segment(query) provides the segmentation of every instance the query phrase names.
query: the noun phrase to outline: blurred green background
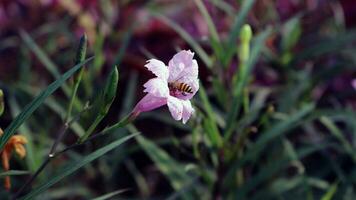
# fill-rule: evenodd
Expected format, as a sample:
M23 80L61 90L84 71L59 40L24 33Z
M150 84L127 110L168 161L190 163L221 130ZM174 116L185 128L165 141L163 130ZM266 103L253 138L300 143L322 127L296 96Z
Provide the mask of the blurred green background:
M117 64L120 75L115 99L106 115L94 130L98 132L117 122L131 111L134 106L144 95L142 85L153 76L144 66L147 59L157 58L167 63L176 52L183 49L192 49L198 62L201 88L192 101L196 112L186 125L173 120L166 107L140 115L133 123L68 151L53 159L32 183L25 188L22 194L31 199L279 199L355 199L356 167L356 45L356 3L352 0L119 0L27 0L2 0L0 4L0 85L5 97L5 112L0 119L0 127L5 130L33 99L52 82L74 66L80 38L84 33L88 36L87 57L94 56L86 65L73 105L72 116L80 114L80 118L71 125L57 149L62 149L75 143L93 123L98 114L101 94L113 66ZM8 192L0 186L0 199L11 198L43 163L67 119L73 86L76 82L77 72L48 97L28 119L24 121L16 132L27 137L27 156L22 160L14 156L11 160L11 170L21 170L11 176L12 188ZM251 27L253 34L251 42L243 42L241 29L245 23ZM140 133L121 144L125 136ZM82 113L87 103L92 106ZM2 170L0 179L7 175Z

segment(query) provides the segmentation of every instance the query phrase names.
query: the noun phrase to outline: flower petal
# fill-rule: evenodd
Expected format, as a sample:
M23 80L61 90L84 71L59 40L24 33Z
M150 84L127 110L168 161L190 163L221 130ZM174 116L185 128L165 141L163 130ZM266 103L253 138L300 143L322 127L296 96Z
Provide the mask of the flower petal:
M182 118L183 110L183 106L182 101L175 97L169 96L167 100L167 105L172 116L175 120L181 120Z
M169 73L169 82L177 81L181 76L181 73L186 70L188 71L185 73L195 73L191 75L196 75L197 77L197 65L196 60L194 64L193 61L193 59L194 53L189 50L183 50L174 55L172 59L170 60L168 65ZM196 70L196 74L195 72Z
M166 80L168 79L169 73L168 68L162 61L155 59L152 59L148 60L146 65L144 66L159 78Z
M14 143L14 149L17 154L20 158L24 158L26 155L26 151L25 147L21 144L20 143L16 143L15 145Z
M160 97L167 97L169 94L169 90L167 82L165 80L158 78L154 78L152 79L151 79L144 84L145 89L144 92L146 92L153 95L153 96Z
M181 100L183 107L183 112L182 116L183 124L185 124L187 122L194 111L194 108L192 106L190 101L188 100L183 100L182 102Z
M153 110L166 104L167 104L167 99L162 97L158 97L153 95L149 93L140 100L135 107L133 111L133 113L137 116L139 113Z

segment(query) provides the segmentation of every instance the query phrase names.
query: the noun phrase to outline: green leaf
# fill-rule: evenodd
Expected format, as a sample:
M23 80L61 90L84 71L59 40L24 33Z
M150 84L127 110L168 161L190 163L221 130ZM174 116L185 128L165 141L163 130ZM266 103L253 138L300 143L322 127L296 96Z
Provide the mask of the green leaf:
M355 40L356 42L356 31L354 30L352 31L347 32L340 34L335 35L337 36L326 38L321 41L316 43L313 41L311 46L305 49L298 54L296 54L291 64L292 65L296 64L296 62L307 59L310 59L327 53L338 52L343 49L349 44L352 44Z
M8 170L10 171L1 172L0 174L0 178L2 178L8 176L22 175L26 175L30 173L29 171L15 170Z
M0 150L2 150L5 144L21 125L24 121L28 119L35 110L44 102L46 98L59 88L62 84L78 70L84 65L91 60L92 60L93 57L87 59L83 62L77 65L76 65L65 73L58 79L52 83L43 91L30 103L25 107L23 111L19 114L5 130L4 135L0 137Z
M321 200L332 200L334 195L335 195L336 192L338 187L338 183L334 183L329 189L322 197Z
M206 24L207 24L211 39L211 41L210 42L213 49L217 58L219 59L223 56L222 51L223 49L221 44L220 41L219 35L211 17L207 9L202 1L203 0L194 0L198 8L205 20Z
M96 113L96 117L94 121L90 126L84 135L79 138L79 143L83 143L93 132L95 129L104 118L107 114L116 96L118 83L119 79L119 74L118 70L116 66L113 66L111 72L101 93L99 105L100 106L99 111L100 112Z
M20 199L24 200L31 199L32 199L63 179L64 178L70 175L82 167L100 157L132 138L138 135L137 132L136 134L132 134L123 138L121 138L95 151L84 157L80 160L76 160L71 163L65 167L57 174L53 176L47 181L31 191L30 193Z
M300 16L296 16L298 17L294 17L286 22L283 27L282 32L282 37L281 46L283 51L289 51L295 46L299 39L302 31L301 29L302 29L300 22Z
M329 146L326 143L325 145L315 146L306 147L302 148L298 152L294 152L296 153L295 158L291 158L289 155L285 155L281 158L277 160L268 163L262 167L258 173L248 179L241 188L240 187L236 193L239 196L235 198L237 199L244 199L246 194L247 194L262 183L264 182L268 182L272 177L278 176L282 170L287 168L290 164L293 161L301 159L306 157L317 151L319 151ZM278 189L282 190L284 189L280 188ZM303 180L300 181L303 182Z
M57 79L60 77L60 72L58 71L58 67L54 64L46 54L35 42L31 37L26 31L21 29L19 33L24 42L28 47L38 58L43 64L50 73Z
M169 154L144 137L142 136L137 136L136 139L140 146L153 161L155 164L160 170L168 179L175 190L178 191L180 190L191 181L192 181L191 177L183 170L184 168L182 165L169 156ZM128 127L131 132L135 132L137 131L132 125ZM187 194L186 194L186 196L191 196Z
M113 199L111 198L126 191L128 191L128 189L122 189L112 192L109 193L99 197L92 199L93 200L100 200Z
M237 170L244 164L249 161L256 161L258 157L267 144L275 138L280 136L293 128L298 125L301 120L314 109L314 104L308 104L301 108L301 110L291 116L287 119L276 124L266 131L261 133L261 137L255 142L239 160L234 162L231 166L225 178L225 184L230 183L234 179L234 175Z
M173 21L166 17L162 15L157 13L153 13L153 15L159 19L167 25L173 29L188 43L199 56L206 65L208 68L212 68L213 64L213 63L209 56L205 51L196 41L196 40L191 37L189 33L188 33L180 26Z
M230 32L227 45L227 49L225 61L225 65L230 62L231 59L236 49L236 41L239 35L240 31L241 28L244 23L246 17L248 13L252 7L255 1L256 0L244 0L239 11L235 18L233 25Z
M60 77L60 73L58 70L58 68L48 56L35 42L31 37L26 31L21 29L20 32L19 31L21 37L26 45L36 56L44 66L50 73L52 75L57 79L61 78ZM65 83L61 85L62 89L64 92L69 98L70 94L70 89Z
M229 35L229 40L228 40L230 45L234 45L236 42L236 40L239 35L240 30L243 24L248 13L252 7L255 1L256 0L244 0L238 13L235 18L232 28Z
M215 146L213 147L221 147L223 144L223 140L220 133L217 125L216 118L211 105L209 101L208 97L205 90L203 86L201 84L199 91L199 96L202 101L204 108L207 113L207 118L204 122L204 127L207 128L208 134L212 144Z

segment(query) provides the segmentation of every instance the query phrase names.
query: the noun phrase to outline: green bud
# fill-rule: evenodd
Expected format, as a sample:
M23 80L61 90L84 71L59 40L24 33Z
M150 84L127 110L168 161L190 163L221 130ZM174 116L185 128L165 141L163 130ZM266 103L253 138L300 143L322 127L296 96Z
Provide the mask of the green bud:
M240 34L240 46L238 54L239 58L241 62L245 62L249 59L250 49L250 43L252 36L252 32L251 27L247 24L245 24L242 28Z
M5 108L4 103L4 95L2 90L0 88L0 117L3 113Z
M87 39L88 41L86 34L84 34L80 39L79 45L77 50L75 64L79 64L79 63L84 61L85 59L87 47Z
M119 77L119 73L117 68L118 67L114 66L106 82L103 95L103 106L101 110L102 113L107 113L107 112L109 109L116 96L117 89Z
M244 44L250 43L250 41L252 38L252 30L250 26L251 25L245 24L241 29L240 35L240 39L241 43L246 43Z

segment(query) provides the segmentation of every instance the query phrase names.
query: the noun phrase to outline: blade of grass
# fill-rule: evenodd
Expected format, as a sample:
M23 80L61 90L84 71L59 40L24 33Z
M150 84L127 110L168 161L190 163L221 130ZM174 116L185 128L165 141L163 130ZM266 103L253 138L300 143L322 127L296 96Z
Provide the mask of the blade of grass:
M204 108L207 113L208 118L205 122L205 127L208 127L209 134L211 142L214 146L219 148L222 147L223 143L223 140L219 131L217 124L215 120L215 115L212 108L205 90L203 86L201 84L199 91L199 96L202 101Z
M122 46L120 47L119 51L115 57L114 61L114 65L120 66L122 60L125 54L127 48L131 40L133 32L137 25L137 23L133 23L129 28L128 31L125 32L123 36L122 43L121 41Z
M236 12L235 11L233 7L226 2L219 0L209 0L212 4L221 10L225 12L230 16L234 16Z
M238 37L242 26L248 13L252 7L255 1L256 0L243 0L242 3L241 7L236 16L230 32L229 35L226 54L224 62L223 62L225 67L229 63L233 55L235 54L236 50L236 41Z
M211 39L211 44L218 59L220 60L220 59L222 55L222 47L220 41L219 35L212 19L202 0L194 0L194 1L202 15L203 16L208 27Z
M301 159L308 156L317 151L324 149L328 145L321 145L319 146L313 146L301 148L302 149L297 152L296 153L295 158L292 158L288 155L284 155L283 158L282 158L277 161L273 161L263 167L257 174L250 178L248 180L236 193L236 199L244 199L246 195L260 184L263 182L266 182L271 178L275 176L279 173L285 168L289 166L290 162ZM305 183L302 176L302 178L301 183Z
M336 52L340 52L340 49L342 49L356 40L356 31L351 31L336 35L333 37L329 38L325 38L324 40L317 43L309 41L310 44L314 44L301 51L298 55L297 53L291 63L291 65L294 65L299 61L312 58L328 53ZM309 40L304 39L302 40L307 41Z
M93 200L104 200L111 199L115 196L119 194L123 193L129 190L130 189L122 189L112 192L109 193L99 197L92 199Z
M22 175L26 175L30 173L29 171L17 170L8 170L10 171L1 172L0 174L0 178L2 178L8 176Z
M332 120L325 116L324 116L320 118L320 122L325 126L336 139L339 140L343 147L346 152L348 153L355 163L356 163L356 157L355 150L345 137L342 132L335 124Z
M51 60L46 54L35 42L28 33L24 30L20 29L20 31L19 32L21 37L27 46L37 57L51 74L52 75L57 79L61 78L60 77L60 73L58 70L58 68ZM62 89L66 96L70 97L70 89L67 84L63 83L61 86ZM78 105L79 105L79 102L78 101L74 102Z
M183 28L173 21L163 15L156 13L152 13L152 15L156 17L174 30L188 43L199 56L208 68L210 69L213 67L213 63L209 56L201 46L196 41L196 40L191 37L189 33L186 32Z
M82 167L100 157L122 144L134 137L138 135L137 133L129 135L123 138L121 138L93 152L86 156L82 159L78 161L76 160L71 163L65 167L57 174L53 176L46 182L40 185L25 196L21 198L19 198L23 200L32 199L63 179L64 178L70 175Z
M277 123L269 129L262 133L260 138L255 142L239 160L233 163L225 176L224 185L231 183L235 176L234 175L237 170L244 164L249 161L255 161L258 157L267 144L276 137L280 136L298 125L301 120L314 109L314 104L308 104L303 107L299 111L288 118L287 120Z
M44 101L44 105L48 107L50 109L56 114L64 121L66 112L63 106L54 98L50 96ZM23 92L29 95L34 98L37 96L34 94L38 94L40 92L40 88L34 87L27 85L22 85L21 83L20 88L22 91ZM71 125L70 130L71 128L76 135L79 136L84 135L85 131L81 125L77 122L75 122Z
M184 168L182 165L170 157L169 154L144 137L142 136L137 136L136 139L138 143L141 147L152 160L155 164L160 170L168 179L175 190L178 191L180 190L191 181L191 177L183 170ZM128 128L130 132L137 132L136 128L132 125L129 125ZM190 193L186 193L183 197L191 197ZM192 198L187 198L190 199Z
M46 98L59 88L62 84L78 70L84 65L91 60L92 60L93 57L87 59L83 62L73 67L65 73L58 79L52 83L35 98L32 102L27 105L24 109L12 122L4 131L4 135L0 137L0 149L1 151L6 143L19 127L22 125L24 121L28 119L35 110L44 102Z
M329 189L321 198L321 200L332 200L338 188L338 183L334 183Z

